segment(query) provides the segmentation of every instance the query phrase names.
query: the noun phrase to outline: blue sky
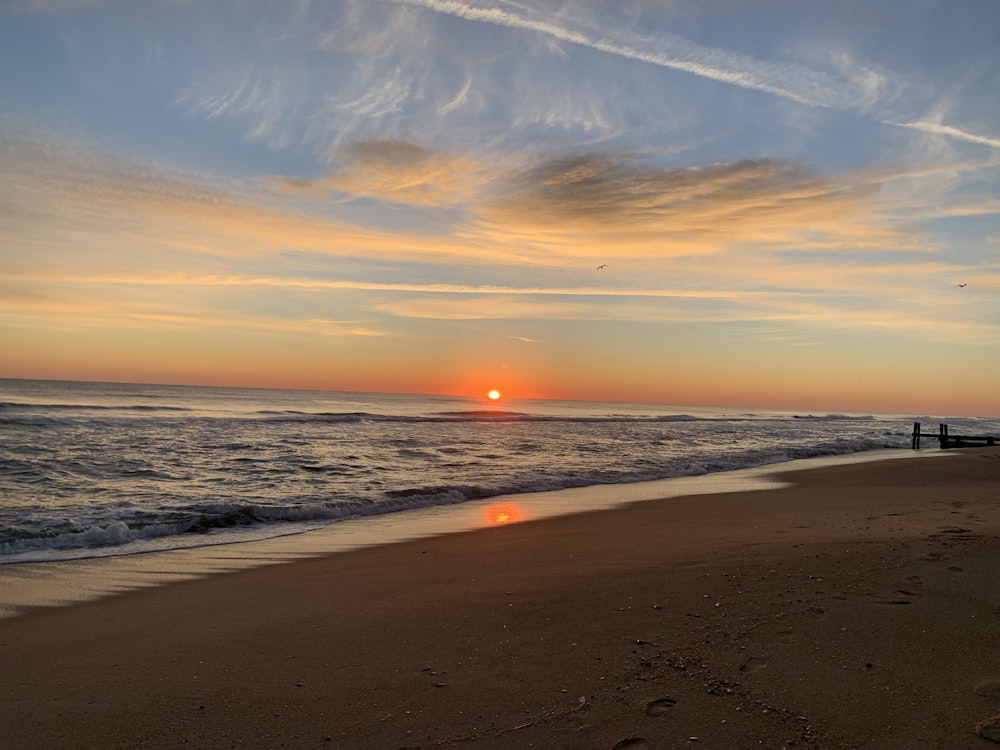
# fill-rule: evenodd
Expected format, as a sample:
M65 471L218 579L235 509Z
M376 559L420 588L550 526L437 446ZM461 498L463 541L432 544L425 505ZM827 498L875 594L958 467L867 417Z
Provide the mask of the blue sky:
M876 411L1000 413L992 377L1000 349L1000 127L1000 5L987 2L792 2L788 0L505 2L414 0L347 2L0 0L0 275L0 346L19 354L0 366L0 376L245 384L474 394L495 386L512 395ZM923 365L944 362L963 372L961 389L949 374Z

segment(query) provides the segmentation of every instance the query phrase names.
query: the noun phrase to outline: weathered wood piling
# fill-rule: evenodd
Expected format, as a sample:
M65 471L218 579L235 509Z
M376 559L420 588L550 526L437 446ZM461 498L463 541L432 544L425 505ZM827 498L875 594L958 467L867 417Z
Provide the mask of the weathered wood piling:
M931 438L937 440L940 448L954 448L971 447L994 446L1000 444L1000 437L996 436L970 435L957 435L949 433L948 424L939 424L938 433L921 432L921 422L914 422L912 437L912 449L920 449L920 438Z

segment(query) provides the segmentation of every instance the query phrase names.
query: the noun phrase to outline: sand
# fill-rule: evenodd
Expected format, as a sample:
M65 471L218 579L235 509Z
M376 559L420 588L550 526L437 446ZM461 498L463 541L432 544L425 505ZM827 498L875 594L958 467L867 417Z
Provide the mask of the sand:
M1000 651L1000 449L976 449L941 456L795 472L787 489L679 498L412 541L164 585L69 607L40 609L0 622L0 748L593 748L599 750L653 748L990 748L1000 736Z

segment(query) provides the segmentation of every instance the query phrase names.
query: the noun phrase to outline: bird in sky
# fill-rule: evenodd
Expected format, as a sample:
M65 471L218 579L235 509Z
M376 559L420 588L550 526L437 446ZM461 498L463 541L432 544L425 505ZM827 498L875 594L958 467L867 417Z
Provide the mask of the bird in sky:
M607 264L601 264L603 265L599 265L596 270L598 270L598 271L608 267Z
M960 288L964 288L967 287L967 283L961 283L955 285Z

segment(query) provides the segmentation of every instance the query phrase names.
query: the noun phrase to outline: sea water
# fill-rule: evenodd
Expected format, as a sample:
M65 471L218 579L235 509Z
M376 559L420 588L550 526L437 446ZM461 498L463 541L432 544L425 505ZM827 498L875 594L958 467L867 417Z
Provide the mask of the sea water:
M854 414L813 414L766 410L581 402L505 400L496 403L461 397L19 380L0 380L0 564L67 560L221 544L301 533L363 516L397 520L399 511L576 487L628 483L735 470L799 459L909 446L913 420L936 423L937 417ZM997 421L948 418L953 432L998 432Z

